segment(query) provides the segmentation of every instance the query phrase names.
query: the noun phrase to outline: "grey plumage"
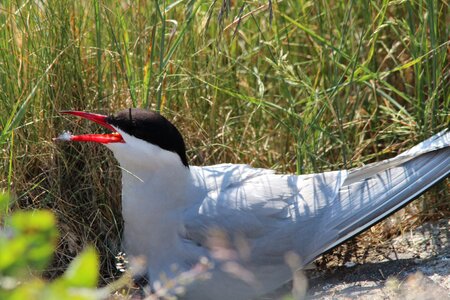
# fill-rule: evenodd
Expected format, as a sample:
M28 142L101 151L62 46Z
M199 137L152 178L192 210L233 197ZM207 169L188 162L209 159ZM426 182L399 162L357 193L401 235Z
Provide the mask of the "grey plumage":
M329 221L328 228L336 228L338 232L337 239L332 237L332 242L323 242L328 245L321 251L325 251L371 226L410 202L437 182L447 177L450 172L450 134L447 130L436 135L394 158L377 163L371 164L361 168L350 170L348 175L340 190L337 203L342 203L342 209L335 207L338 221Z
M299 255L303 266L309 263L320 255L361 232L394 212L408 203L438 181L448 176L450 171L450 132L443 131L394 158L347 171L340 171L298 176L290 175L278 175L268 170L254 169L244 165L220 165L196 168L192 172L201 178L196 180L199 185L206 188L208 194L201 200L200 207L192 206L185 216L187 235L199 243L205 243L210 228L219 228L227 233L229 237L242 235L246 237L252 256L239 261L245 268L254 272L257 280L266 284L277 282L281 284L287 275L283 259L286 252L293 251ZM268 276L262 269L269 266L278 266L279 273L272 271L275 276ZM223 290L224 295L228 295L227 291Z

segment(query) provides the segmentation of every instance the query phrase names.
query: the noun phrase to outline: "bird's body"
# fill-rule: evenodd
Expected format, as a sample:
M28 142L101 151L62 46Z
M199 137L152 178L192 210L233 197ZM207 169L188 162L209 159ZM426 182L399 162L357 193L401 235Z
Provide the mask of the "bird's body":
M443 131L393 159L373 164L357 169L306 175L280 175L266 169L258 169L238 164L225 164L202 167L188 166L184 151L184 142L175 140L175 147L165 141L159 143L158 138L126 126L151 125L146 123L147 112L129 110L129 121L126 111L105 120L124 141L104 143L112 150L122 169L122 210L124 221L124 248L130 256L143 256L146 260L148 276L154 288L158 287L157 281L174 278L196 268L204 256L211 263L204 273L210 276L184 284L183 299L251 299L274 290L292 277L292 271L285 261L285 254L292 252L300 257L299 269L320 255L361 232L405 205L436 182L448 176L450 172L450 131ZM158 129L164 131L165 122L158 119L162 125ZM170 123L168 131L172 133L174 127Z

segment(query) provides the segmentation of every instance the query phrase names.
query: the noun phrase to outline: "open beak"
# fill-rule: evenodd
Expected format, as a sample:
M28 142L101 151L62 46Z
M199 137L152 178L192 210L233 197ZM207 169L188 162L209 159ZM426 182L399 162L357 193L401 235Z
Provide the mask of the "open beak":
M89 142L94 142L103 144L114 143L125 143L125 142L121 135L116 131L114 127L109 124L106 120L108 116L97 114L78 111L62 111L59 113L73 115L90 120L112 131L112 133L106 134L93 134L73 135L69 132L65 132L53 140L57 141L66 141Z

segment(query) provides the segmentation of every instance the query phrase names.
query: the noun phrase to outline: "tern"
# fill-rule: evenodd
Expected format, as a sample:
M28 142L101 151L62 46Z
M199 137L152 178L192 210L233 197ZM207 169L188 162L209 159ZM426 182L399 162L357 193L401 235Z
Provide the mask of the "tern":
M244 164L222 164L207 166L189 166L184 141L177 127L157 112L129 108L110 116L78 111L62 111L92 121L110 130L110 134L95 134L73 135L69 132L64 133L55 140L102 143L112 151L122 170L122 212L124 221L123 246L129 256L145 256L146 272L153 290L163 286L163 281L179 278L179 274L193 271L205 257L209 261L206 276L185 284L182 289L173 289L170 293L181 292L180 299L229 299L238 300L253 299L274 290L292 278L292 271L285 261L285 253L295 253L299 259L298 268L302 268L322 254L364 231L404 206L433 185L450 174L450 131L446 129L393 158L352 169L304 175L283 175L267 169L254 168Z

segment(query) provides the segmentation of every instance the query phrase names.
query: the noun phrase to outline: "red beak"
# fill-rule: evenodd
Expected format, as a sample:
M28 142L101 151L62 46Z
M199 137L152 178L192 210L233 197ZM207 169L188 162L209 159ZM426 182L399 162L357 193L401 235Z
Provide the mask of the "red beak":
M108 129L114 131L109 134L92 134L76 135L72 135L67 132L62 134L53 140L66 141L92 142L104 144L113 143L125 143L125 142L121 135L116 131L114 127L109 124L106 120L108 116L97 114L78 111L62 111L59 113L65 114L69 114L84 118L94 122Z

